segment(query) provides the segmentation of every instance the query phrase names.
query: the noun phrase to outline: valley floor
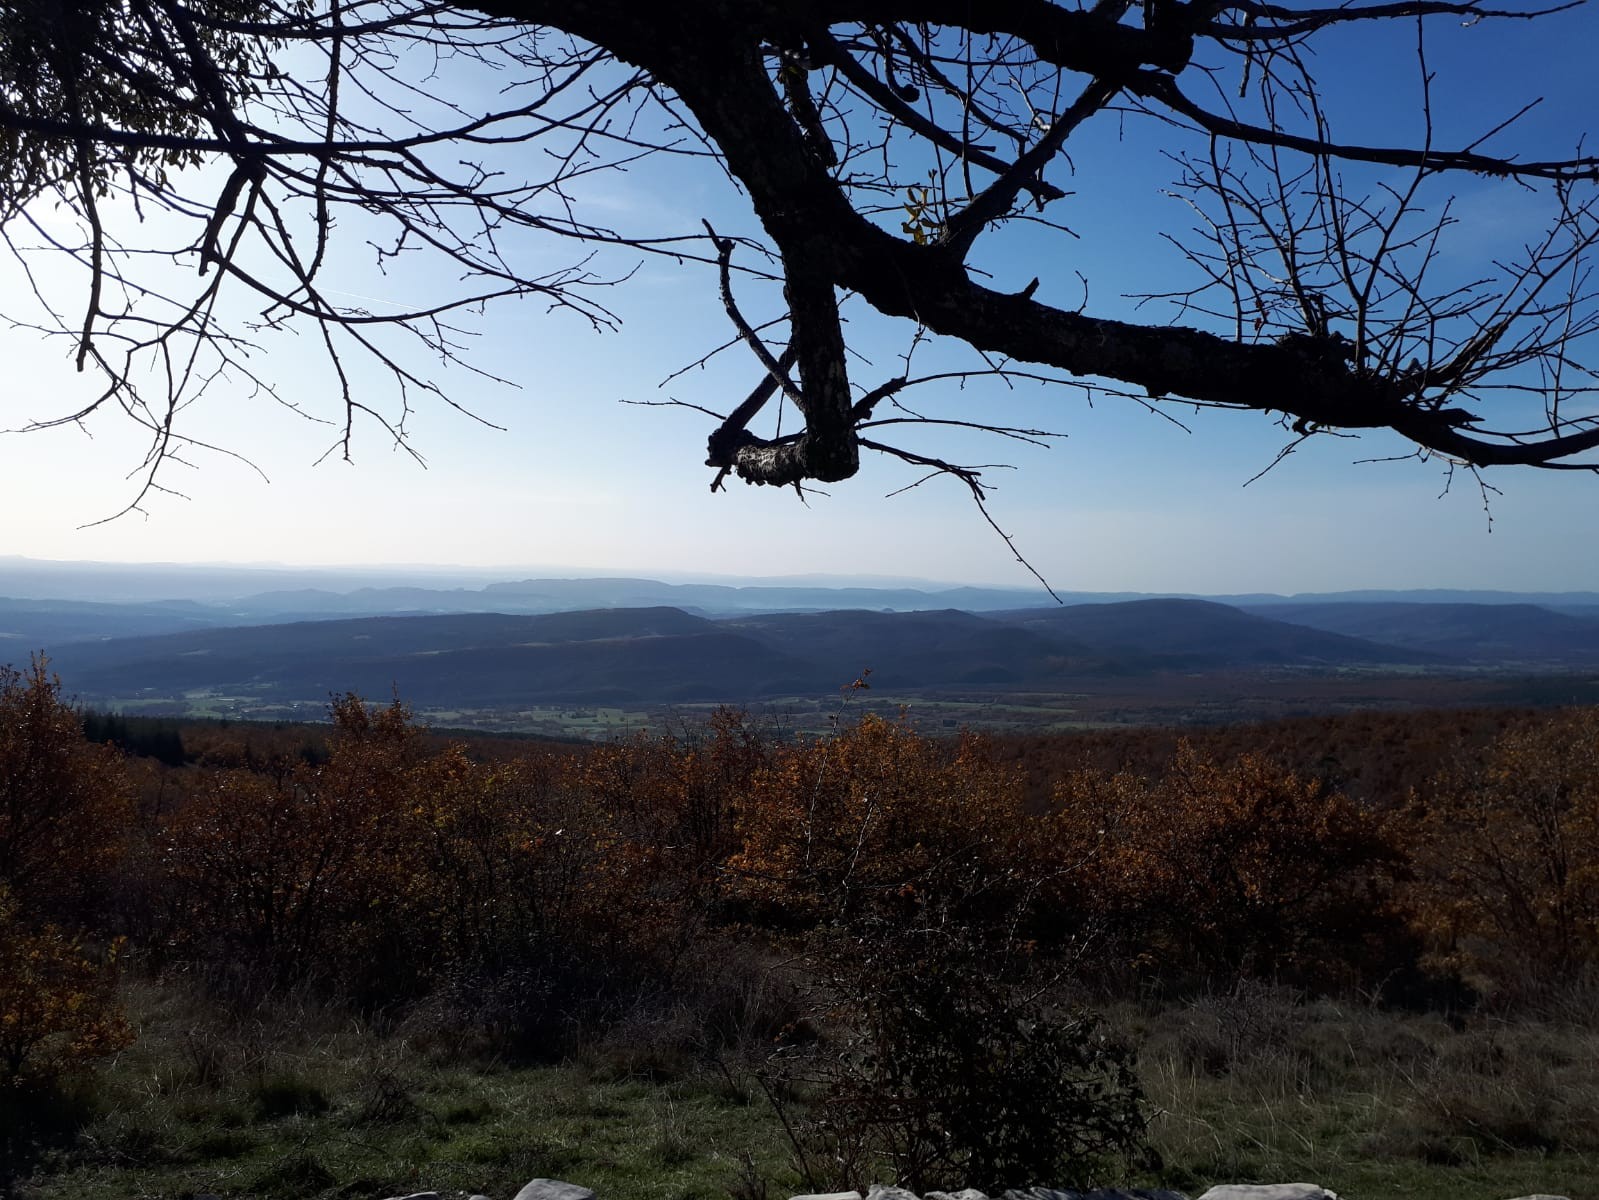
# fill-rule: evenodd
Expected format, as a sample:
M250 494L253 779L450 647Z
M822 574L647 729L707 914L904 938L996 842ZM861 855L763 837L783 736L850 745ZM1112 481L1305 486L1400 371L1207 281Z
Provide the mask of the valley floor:
M826 734L841 720L868 712L891 717L903 713L921 731L936 735L965 729L988 732L1056 733L1141 726L1209 726L1301 716L1363 712L1420 712L1444 708L1571 705L1599 702L1599 675L1592 672L1436 671L1273 669L1076 678L1061 691L970 689L871 690L770 697L741 706L767 729L788 736ZM660 704L618 700L604 703L555 703L476 707L414 706L419 720L436 729L598 741L644 732L675 732L702 721L720 706L712 703ZM309 697L295 702L265 701L245 691L223 689L157 696L141 695L93 697L93 707L132 716L314 723L326 719L327 697Z

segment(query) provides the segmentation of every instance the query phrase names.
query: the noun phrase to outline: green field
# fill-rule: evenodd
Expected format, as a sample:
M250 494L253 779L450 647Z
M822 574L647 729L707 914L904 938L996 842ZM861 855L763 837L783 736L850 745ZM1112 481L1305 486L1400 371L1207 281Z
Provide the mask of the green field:
M925 733L936 734L959 731L1052 733L1146 725L1205 726L1318 714L1363 711L1397 712L1468 706L1573 703L1592 690L1587 679L1524 677L1502 671L1418 673L1413 671L1274 669L1080 679L1062 693L947 688L886 692L870 689L769 697L742 706L764 726L781 735L815 735L831 731L839 721L868 712L890 717L902 715ZM638 732L673 732L701 720L719 705L708 703L601 705L568 702L494 707L417 707L418 717L435 727L601 741ZM144 694L96 698L93 707L132 715L288 722L318 721L326 717L328 698L311 696L288 702L270 702L243 690L201 690L158 696Z

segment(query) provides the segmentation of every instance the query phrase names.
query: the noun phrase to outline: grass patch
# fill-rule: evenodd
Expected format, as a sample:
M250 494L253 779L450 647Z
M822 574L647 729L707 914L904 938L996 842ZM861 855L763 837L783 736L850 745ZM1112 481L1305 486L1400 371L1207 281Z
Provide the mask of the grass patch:
M581 1064L518 1068L491 1061L431 1061L401 1038L292 999L265 1005L229 1025L183 992L133 981L127 996L142 1038L99 1074L99 1096L72 1145L52 1150L23 1191L42 1200L119 1200L215 1193L236 1200L333 1200L438 1191L510 1196L535 1175L570 1179L611 1200L776 1200L803 1190L778 1121L735 1076L680 1063L664 1084L654 1071L623 1071L610 1051ZM1574 1024L1472 1020L1459 1029L1436 1017L1393 1015L1256 988L1155 1011L1126 1006L1111 1017L1143 1045L1139 1068L1156 1113L1151 1128L1155 1156L1137 1184L1170 1186L1195 1195L1216 1183L1312 1179L1354 1200L1497 1200L1537 1192L1599 1200L1599 1031Z
M1140 1072L1157 1113L1151 1127L1153 1146L1163 1166L1151 1179L1190 1192L1220 1182L1315 1181L1347 1197L1405 1197L1409 1200L1495 1200L1543 1191L1580 1200L1599 1200L1599 1035L1593 1029L1528 1022L1510 1026L1480 1018L1457 1030L1437 1017L1395 1014L1302 1000L1286 990L1242 989L1239 993L1144 1016L1125 1016L1144 1033Z
M438 1115L443 1124L451 1126L480 1124L491 1119L496 1114L492 1104L482 1098L469 1101L448 1103Z
M764 1108L735 1102L713 1074L692 1075L666 1086L573 1065L512 1068L491 1061L433 1063L404 1042L306 1002L283 1000L250 1012L230 1026L192 998L173 989L132 980L126 998L141 1039L98 1075L99 1115L88 1115L74 1146L54 1154L24 1187L42 1200L126 1200L130 1197L184 1197L209 1191L236 1200L313 1200L407 1194L423 1189L510 1197L533 1176L567 1178L593 1188L607 1200L725 1200L747 1152L780 1194L793 1183L781 1129ZM214 1066L201 1073L191 1069L195 1044L204 1043Z
M319 1116L327 1112L331 1106L328 1097L320 1085L313 1081L294 1074L282 1074L261 1081L254 1086L250 1096L257 1120L268 1121L294 1116Z
M267 1196L297 1197L323 1192L336 1182L337 1178L333 1171L313 1153L297 1152L288 1155L261 1173L248 1185L251 1191Z
M254 1135L238 1130L221 1128L201 1134L191 1146L193 1157L200 1161L235 1159L250 1154L260 1143Z

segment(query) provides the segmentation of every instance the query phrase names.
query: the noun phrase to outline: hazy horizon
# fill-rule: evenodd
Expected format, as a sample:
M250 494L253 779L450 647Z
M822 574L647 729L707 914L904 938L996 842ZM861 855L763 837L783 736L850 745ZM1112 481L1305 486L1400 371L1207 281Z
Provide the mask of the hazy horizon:
M1049 603L1048 593L1037 584L974 580L963 581L923 577L808 572L783 575L736 574L698 571L664 571L638 567L587 568L558 564L345 563L332 564L219 560L173 561L56 559L0 553L0 599L125 602L92 593L97 589L81 581L98 573L144 581L135 603L163 599L222 599L215 582L194 597L181 591L185 579L203 580L207 573L237 579L238 596L309 588L337 593L369 588L408 588L475 591L490 585L527 581L569 581L631 579L681 586L942 592L962 589L1036 595L1041 603ZM1056 588L1060 595L1142 597L1184 596L1225 599L1246 596L1296 597L1370 593L1437 594L1446 600L1450 595L1475 593L1511 596L1570 596L1599 594L1599 588L1484 587L1423 587L1384 585L1287 590L1279 588ZM170 575L171 592L151 591ZM61 584L60 594L46 591L53 580Z

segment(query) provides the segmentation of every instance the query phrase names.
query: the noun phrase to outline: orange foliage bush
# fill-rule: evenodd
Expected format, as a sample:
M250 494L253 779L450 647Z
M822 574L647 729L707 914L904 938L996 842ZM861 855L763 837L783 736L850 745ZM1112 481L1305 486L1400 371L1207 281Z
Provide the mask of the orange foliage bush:
M790 1068L821 1092L819 1134L852 1186L870 1163L891 1160L901 1181L918 1190L975 1182L993 1191L1039 1178L1078 1182L1135 1151L1144 1134L1141 1098L1124 1052L1101 1036L1093 1021L1056 1003L1062 950L1078 931L1047 898L1060 870L1041 822L1026 813L1021 773L994 761L983 739L939 741L922 737L905 724L868 715L829 738L780 749L754 777L737 814L742 846L729 862L746 915L798 937L800 961L831 1035L826 1054Z
M1462 971L1480 987L1510 1001L1564 983L1599 961L1599 709L1573 710L1502 733L1480 759L1444 773L1415 795L1410 828L1420 877L1410 895L1417 924L1427 938L1437 965Z
M178 943L207 944L206 952L224 960L237 953L248 963L267 964L279 978L344 967L368 952L389 921L404 919L406 873L399 867L408 853L405 802L418 782L417 733L402 705L373 710L352 696L334 703L333 751L325 766L279 760L266 770L218 769L206 773L192 796L171 815L164 830L162 863L167 879L169 936Z
M4 888L0 886L0 1098L25 1084L56 1081L63 1073L74 1071L131 1043L134 1035L115 1004L115 944L98 959L88 956L80 939L68 936L53 926L31 929L20 920L17 905Z
M87 743L77 713L60 699L59 681L49 674L44 658L36 658L25 672L0 665L0 886L8 887L22 912L77 923L90 919L104 897L111 873L121 854L132 813L131 791L120 754L114 748Z
M753 776L737 817L742 848L729 861L743 899L755 912L789 927L808 927L819 922L848 924L862 917L883 916L959 895L966 901L966 916L976 919L979 904L997 904L1030 873L1032 862L1019 773L993 763L980 740L969 736L949 745L922 737L903 724L868 715L834 737L784 749Z
M1324 973L1386 919L1389 875L1402 857L1387 827L1373 813L1319 784L1247 753L1228 763L1212 762L1182 742L1165 772L1156 781L1089 770L1071 772L1057 782L1053 839L1077 886L1078 900L1124 952L1142 966L1216 973L1269 973L1301 967Z
M118 921L142 947L256 982L314 979L363 1004L409 1000L457 980L468 990L509 974L581 980L590 993L635 986L666 994L749 924L774 933L845 932L855 962L914 961L957 939L970 962L1003 951L1060 970L1094 943L1108 964L1173 980L1271 973L1330 988L1415 963L1412 928L1426 933L1436 965L1486 976L1572 973L1599 958L1599 717L1591 712L1533 719L1522 714L1287 725L1295 752L1234 753L1240 735L1178 746L1159 762L1160 735L1128 735L1139 773L1102 768L1120 754L1109 735L1059 743L1046 763L1054 794L1045 802L1008 743L922 737L908 723L867 716L827 738L788 744L767 737L731 710L673 736L640 736L579 751L496 747L491 757L427 736L403 705L337 700L330 732L214 730L196 765L137 764L144 809L134 812L128 769L114 749L89 745L41 662L26 672L0 671L0 878L31 921L93 922L96 889L110 879L119 889ZM1418 747L1428 762L1488 744L1480 763L1440 775L1419 797L1403 829L1379 814L1392 798L1356 802L1321 780L1316 743L1336 728L1379 745L1383 765ZM1419 876L1394 899L1413 853Z
M702 912L721 897L723 865L735 846L737 816L750 801L750 783L768 765L773 751L735 710L723 709L715 713L703 729L674 736L640 736L598 747L572 764L569 786L610 833L606 849L614 861L609 885L617 894L600 898L604 903L628 903L646 925ZM657 931L668 938L672 935L663 927Z
M264 971L275 980L316 978L344 994L379 1003L423 994L445 976L473 978L527 970L617 976L668 969L703 930L731 833L732 795L764 750L733 716L719 717L701 740L639 738L596 748L586 756L541 752L481 763L459 745L434 746L400 703L377 709L347 696L334 704L326 762L295 755L240 768L205 768L164 820L160 859L167 886L159 939L182 957Z

